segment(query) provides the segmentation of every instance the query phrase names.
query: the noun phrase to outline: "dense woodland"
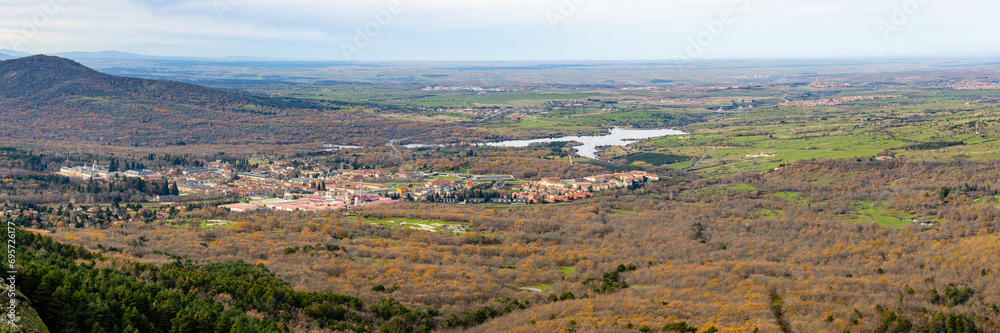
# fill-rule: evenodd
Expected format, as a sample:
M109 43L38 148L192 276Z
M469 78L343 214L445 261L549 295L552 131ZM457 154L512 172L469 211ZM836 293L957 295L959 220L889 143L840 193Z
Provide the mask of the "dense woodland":
M207 229L138 221L123 229L60 228L53 235L57 240L78 244L110 258L163 265L191 259L193 266L242 261L265 266L297 290L342 293L372 305L388 295L413 311L429 306L441 314L433 320L437 329L484 331L566 331L877 332L987 332L1000 330L996 273L1000 271L996 196L1000 185L1000 164L972 162L936 163L844 161L802 162L774 171L742 174L723 179L705 179L681 172L639 189L608 192L596 198L564 205L522 206L473 206L412 203L370 207L347 216L339 212L305 213L258 212L242 216L213 208L180 211L175 219L228 219L240 222L230 229ZM461 234L427 232L368 222L382 217L426 219L467 223L476 231ZM912 222L899 228L878 224L875 214L896 215L934 223L924 226Z
M176 258L174 263L162 266L112 261L78 247L53 242L50 238L22 232L18 235L21 242L18 259L24 263L20 277L24 282L17 286L52 332L286 332L322 328L343 331L367 332L377 327L381 331L404 332L428 332L433 329L438 312L432 309L409 310L387 296L366 308L360 299L339 294L296 291L262 266L236 262L201 265L194 265Z

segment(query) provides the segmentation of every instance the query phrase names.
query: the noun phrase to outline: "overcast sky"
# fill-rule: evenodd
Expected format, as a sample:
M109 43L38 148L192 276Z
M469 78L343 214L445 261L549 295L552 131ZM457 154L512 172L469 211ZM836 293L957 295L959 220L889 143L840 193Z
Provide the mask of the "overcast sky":
M665 60L677 59L914 56L1000 56L1000 20L996 19L1000 2L981 0L468 0L398 0L398 9L387 0L7 0L0 2L0 47L35 53L115 50L151 55L219 57L238 56L334 60ZM372 16L372 12L382 12L382 23Z

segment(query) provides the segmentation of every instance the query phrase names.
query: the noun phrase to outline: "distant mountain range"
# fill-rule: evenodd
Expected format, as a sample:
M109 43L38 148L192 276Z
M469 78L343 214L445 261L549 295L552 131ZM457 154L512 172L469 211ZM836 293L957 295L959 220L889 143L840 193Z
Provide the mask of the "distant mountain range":
M281 59L253 57L236 57L238 56L216 58L208 57L193 57L159 56L147 55L111 50L106 51L94 52L83 52L79 51L69 52L64 52L45 54L78 61L87 60L95 60L100 59L105 60L244 60L276 61ZM0 60L4 60L30 56L34 54L8 49L0 49Z
M35 55L0 62L0 138L156 146L196 144L219 144L331 142L378 143L388 140L388 131L406 133L408 124L404 122L387 122L368 114L350 111L351 106L343 103L245 95L177 82L112 76L95 71L73 60L53 56Z
M6 49L0 49L0 54L13 58L23 57L32 55L32 54L24 52L14 50Z

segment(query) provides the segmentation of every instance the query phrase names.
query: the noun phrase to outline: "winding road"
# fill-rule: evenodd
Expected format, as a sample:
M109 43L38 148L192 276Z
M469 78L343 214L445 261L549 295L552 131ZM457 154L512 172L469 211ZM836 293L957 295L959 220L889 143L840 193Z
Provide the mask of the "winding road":
M715 152L719 150L714 150L707 152L697 161L691 166L688 168L684 170L686 171L690 171L694 168L701 162L709 156L709 154L710 154Z

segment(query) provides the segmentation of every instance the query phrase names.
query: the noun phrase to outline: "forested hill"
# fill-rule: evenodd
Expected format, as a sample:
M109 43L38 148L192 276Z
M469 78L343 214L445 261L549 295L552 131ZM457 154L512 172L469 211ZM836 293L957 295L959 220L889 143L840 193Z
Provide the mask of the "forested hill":
M72 60L52 56L37 55L0 62L0 97L17 99L28 104L45 104L82 97L118 99L137 102L144 101L170 101L202 106L229 108L265 107L286 108L339 109L338 103L328 104L297 99L257 97L223 91L185 83L114 76L98 72Z
M195 265L176 256L174 263L162 266L133 263L115 263L100 255L89 252L79 247L60 244L46 237L18 230L17 262L21 265L18 278L19 300L28 313L38 312L38 316L23 318L18 329L12 330L0 324L0 332L45 332L44 326L54 332L228 332L237 333L254 332L337 331L372 332L376 327L382 332L430 332L435 326L439 312L433 308L407 307L391 298L383 298L368 307L359 298L328 292L306 292L293 290L289 284L261 266L239 262Z
M393 134L419 130L409 128L405 122L386 122L373 116L351 111L350 104L252 96L175 82L113 76L95 71L71 60L51 56L37 55L0 62L0 138L154 146L204 143L209 144L328 142L358 142L363 139L378 142Z

